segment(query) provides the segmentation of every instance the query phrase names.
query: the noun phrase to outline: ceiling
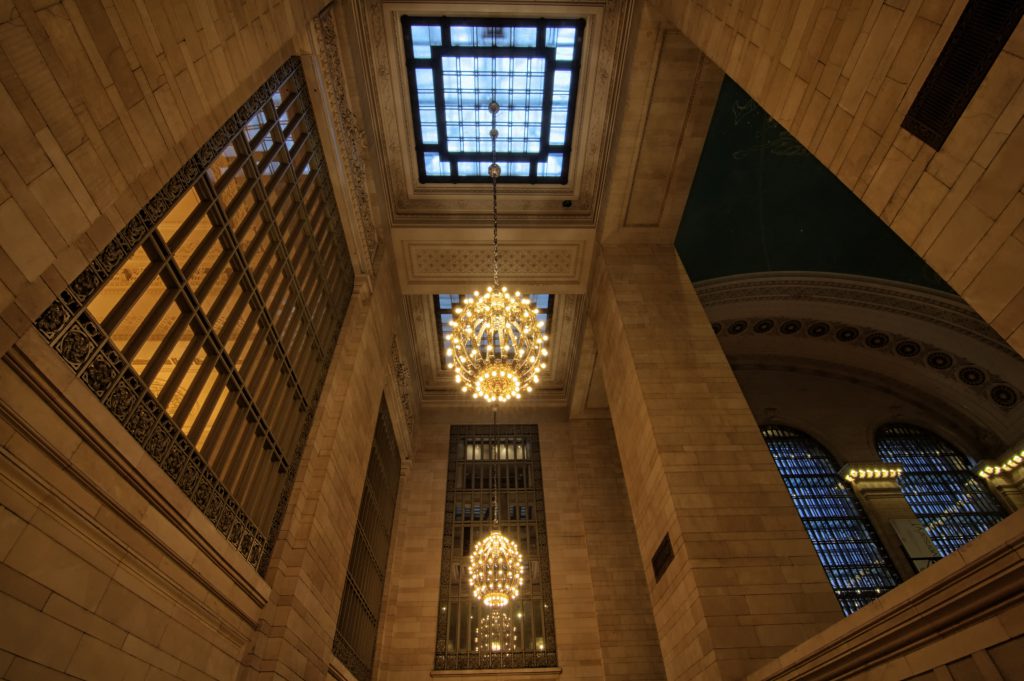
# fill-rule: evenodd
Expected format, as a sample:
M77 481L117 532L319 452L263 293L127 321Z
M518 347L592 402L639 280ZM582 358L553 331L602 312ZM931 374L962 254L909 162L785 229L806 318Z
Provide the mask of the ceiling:
M695 282L728 275L778 271L827 272L875 277L951 292L941 278L879 218L728 77L723 82L675 244L689 275Z

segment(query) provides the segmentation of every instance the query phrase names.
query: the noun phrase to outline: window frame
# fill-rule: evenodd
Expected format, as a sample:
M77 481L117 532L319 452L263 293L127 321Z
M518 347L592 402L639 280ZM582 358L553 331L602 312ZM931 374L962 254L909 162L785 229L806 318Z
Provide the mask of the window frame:
M931 429L913 424L893 422L884 424L876 429L874 440L875 451L881 460L900 465L903 471L897 479L904 497L917 518L921 522L922 528L941 557L948 556L1007 516L1006 510L984 481L977 477L974 472L976 462L953 444ZM940 483L934 476L941 476L950 481L957 477L962 485L972 488L969 493L977 502L990 504L990 509L966 513L960 512L935 513L928 510L925 505L937 503L926 499L941 494L951 494L949 488L940 491L934 486ZM927 455L920 449L909 458L891 456L894 450L882 446L883 438L890 437L915 438L919 440L930 439L936 448L945 448L949 452L939 455L932 453ZM943 537L935 532L936 525L945 526L945 520L939 522L938 518L975 518L985 528L975 527L978 531L970 536L961 532L959 541L949 537ZM944 460L953 464L946 470L933 469L922 472L915 459L921 462L936 460ZM887 431L905 430L909 432L901 435L889 435ZM930 485L932 489L932 496L921 491ZM955 490L956 495L962 495L964 490ZM929 475L934 477L930 482L925 478Z
M285 510L354 283L352 265L299 57L290 57L175 174L35 321L35 328L161 468L252 566L264 574ZM131 361L144 339L176 305L181 309L169 331L192 338L182 357L215 356L199 371L221 374L214 384L228 387L232 399L251 405L257 391L264 395L259 411L225 422L218 437L229 451L241 427L265 471L256 477L245 472L254 460L237 457L217 473L211 465L211 450L200 451L170 409L167 385L181 383L183 371L171 368L167 383L155 384L156 368L135 369ZM238 299L258 300L238 334L245 337L256 323L264 330L249 348L266 341L281 370L275 372L264 362L247 379L238 374L240 354L232 353L216 328L221 318L202 306L203 287L212 286L209 275L197 282L189 278L199 256L209 255L215 243L223 250L212 266L234 271L232 286L244 280ZM138 279L163 282L165 292L126 345L117 341L89 308L131 257L143 254L151 260ZM160 233L166 219L193 190L212 228L196 250L177 263L178 236ZM237 221L230 216L239 206L238 194L221 201L226 185L213 175L217 168L240 174L247 163L256 175L245 175L244 191L259 193L248 217ZM238 234L257 229L269 239L258 264L246 261ZM300 232L314 243L304 249L330 252L334 257L327 268L313 263L322 253L294 253ZM132 300L120 299L105 314L123 315L144 291L136 285ZM294 348L314 337L313 358ZM249 140L269 140L269 149L261 151L247 146ZM169 356L167 339L157 339L159 359ZM333 303L317 324L311 311L320 311L326 299ZM281 391L298 395L297 407L290 410ZM293 303L287 316L274 315L289 300ZM316 292L315 270L320 269L322 291ZM244 159L237 154L236 142L248 150ZM203 404L204 419L217 405ZM193 229L195 224L183 222L176 230ZM221 166L215 164L226 157L235 159ZM286 163L271 167L275 157Z
M759 428L783 481L844 614L849 615L902 582L898 572L855 493L840 477L836 460L819 441L800 430L781 424L764 424ZM783 447L789 449L790 459L795 451L804 451L806 455L827 465L828 471L808 469L799 472L795 466L786 471L780 462ZM859 570L872 569L875 573L875 584L869 584L862 590L844 584L844 571ZM852 561L841 563L834 559L858 555L843 550L844 546L851 547L864 546L866 552L875 549L875 563ZM839 540L841 532L860 534L860 538ZM826 494L829 488L842 491L841 496ZM832 485L817 484L815 480L822 481L830 476ZM795 488L804 490L809 494L797 495ZM797 446L787 446L791 441L798 442ZM768 431L779 431L778 435L770 435ZM845 512L838 516L834 511ZM804 483L797 488L799 480Z
M498 179L499 183L567 184L572 154L573 134L581 69L585 19L500 18L492 17L435 17L402 15L401 21L418 173L420 183L491 183L489 175L460 175L457 166L459 160L490 162L491 154L489 147L484 151L468 152L450 152L447 148L447 132L443 124L445 111L441 61L444 56L463 54L467 56L532 56L546 59L540 152L499 152L496 159L499 164L522 162L530 163L530 175L516 177L505 171ZM452 26L469 25L475 27L536 27L539 35L548 28L572 27L576 29L573 60L561 62L571 73L565 136L563 145L551 145L549 138L556 47L486 47L452 46L450 30ZM433 74L435 106L437 113L438 143L425 144L417 89L416 68L431 70ZM411 27L425 24L441 26L442 45L432 47L430 58L419 58L414 55ZM564 154L560 176L537 176L537 166L552 152ZM450 173L446 175L427 175L424 153L438 152L443 162L450 162Z
M445 512L434 670L543 668L557 667L557 652L543 489L543 481L538 426L505 424L495 426L451 425L445 503ZM469 603L470 612L484 612L484 607L476 603L470 592L465 569L458 569L460 591L456 595L450 592L457 544L462 544L463 556L467 561L470 547L491 528L490 487L482 485L491 467L491 458L469 459L470 465L480 468L479 487L460 487L455 483L460 469L464 475L474 475L465 458L459 459L459 446L469 441L483 448L492 443L507 444L520 441L526 453L523 459L499 458L499 462L528 462L530 466L525 487L503 485L510 477L498 476L499 507L507 510L498 524L503 532L516 538L527 567L526 580L517 604L539 602L541 606L530 616L541 621L543 646L539 647L534 636L533 649L499 653L478 652L473 650L448 650L450 617L454 603ZM532 519L523 517L523 510L518 511L520 517L514 520L508 517L508 497L513 495L517 510L519 502L528 499L526 492L532 493ZM536 555L515 534L532 526L536 540ZM464 531L473 522L479 522L479 533L470 531L468 540L464 537L457 543L455 532L457 523ZM472 519L456 521L457 503L464 509L466 503L471 504ZM535 574L539 583L535 593L530 572ZM471 646L472 637L468 631L466 643ZM517 531L509 529L510 523Z

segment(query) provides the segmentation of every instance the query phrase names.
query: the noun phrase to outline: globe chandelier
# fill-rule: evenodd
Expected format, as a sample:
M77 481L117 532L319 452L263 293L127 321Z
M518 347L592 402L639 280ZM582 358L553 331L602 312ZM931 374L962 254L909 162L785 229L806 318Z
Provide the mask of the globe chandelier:
M498 511L495 469L497 465L496 408L494 414L495 435L490 446L490 454L492 462L491 477L492 503L492 530L475 544L470 555L470 563L468 569L468 581L474 597L482 602L487 608L500 608L518 598L523 581L524 569L522 557L515 541L505 536L500 530L498 524Z
M493 284L482 293L475 291L454 308L450 332L445 337L449 342L447 367L455 372L454 380L461 385L462 393L472 391L472 397L492 403L520 399L524 391L528 393L540 382L540 372L547 367L544 359L549 354L545 344L549 338L543 331L544 321L537 319L539 311L530 298L522 295L520 291L511 292L499 282L497 183L502 171L496 161L497 115L501 107L493 98L488 107L491 114L492 162L488 169L492 187L493 261Z
M517 639L516 627L514 626L513 621L503 609L496 609L484 615L478 624L474 638L474 648L476 652L489 653L507 652L514 650Z

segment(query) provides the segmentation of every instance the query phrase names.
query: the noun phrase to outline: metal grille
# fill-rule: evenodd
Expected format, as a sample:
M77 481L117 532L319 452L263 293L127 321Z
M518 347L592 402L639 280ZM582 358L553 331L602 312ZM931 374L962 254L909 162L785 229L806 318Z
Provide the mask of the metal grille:
M844 612L848 615L898 584L899 576L851 490L842 483L832 458L822 446L804 433L782 426L763 426L761 431Z
M160 191L35 322L39 331L163 469L252 564L264 571L353 287L353 272L323 158L299 60L293 57L273 75Z
M915 426L903 424L891 424L880 428L876 438L876 447L881 460L899 464L904 468L899 483L904 495L932 543L943 557L956 550L1001 520L1006 514L983 483L972 472L973 464L949 443L931 432Z
M435 669L464 669L554 667L557 663L538 434L537 426L452 426L451 430L435 663ZM492 527L492 486L497 490L499 530L516 542L523 556L526 573L520 597L503 609L514 623L516 642L511 652L479 652L474 649L475 624L491 610L474 599L468 584L467 569L472 548Z
M584 22L580 20L557 20L402 17L420 177L422 182L489 182L491 116L487 105L494 98L502 108L498 118L497 161L502 168L501 182L567 182Z
M386 403L382 400L365 480L333 645L333 654L361 681L367 681L371 678L384 588L386 571L401 470L400 457L391 427Z
M1024 14L1024 0L969 0L945 45L909 109L901 126L935 149L940 149L964 112Z
M439 350L441 354L441 366L446 367L450 358L446 355L450 342L444 337L451 332L449 323L452 319L454 308L458 306L462 297L460 294L435 294L433 297ZM554 296L550 294L533 294L528 296L534 303L538 310L537 320L544 323L546 331L550 336L551 330L550 320L553 310Z

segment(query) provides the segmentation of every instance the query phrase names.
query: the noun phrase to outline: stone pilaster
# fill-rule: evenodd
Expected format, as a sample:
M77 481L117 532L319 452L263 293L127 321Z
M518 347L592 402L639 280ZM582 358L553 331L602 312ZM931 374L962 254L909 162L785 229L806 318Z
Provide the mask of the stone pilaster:
M674 250L663 245L608 247L596 257L590 309L623 469L668 679L738 679L840 618L839 606L774 463L691 284ZM650 559L667 533L676 556L659 581L655 581Z

